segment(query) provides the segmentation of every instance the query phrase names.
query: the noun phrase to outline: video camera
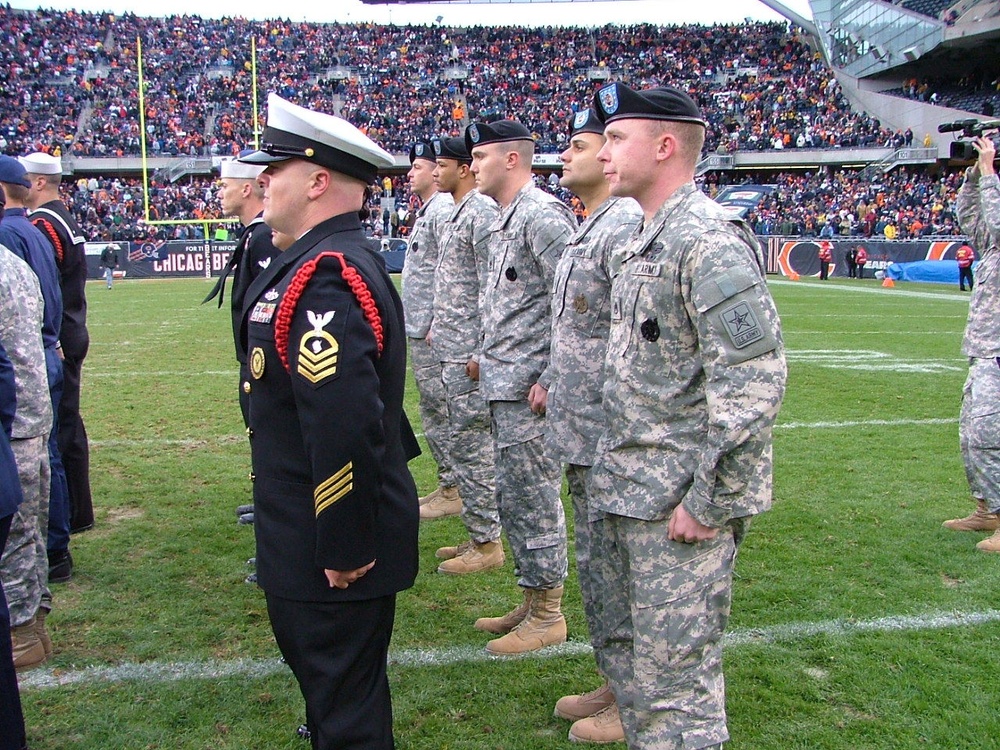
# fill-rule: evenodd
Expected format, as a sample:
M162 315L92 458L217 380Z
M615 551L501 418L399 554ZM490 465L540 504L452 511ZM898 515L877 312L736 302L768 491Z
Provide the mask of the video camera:
M1000 129L1000 120L978 120L970 118L947 123L943 123L938 126L938 133L961 132L961 137L972 138L983 136L986 131ZM978 157L978 152L970 141L956 140L950 144L950 160L975 161ZM991 139L995 147L1000 151L1000 139L995 134Z

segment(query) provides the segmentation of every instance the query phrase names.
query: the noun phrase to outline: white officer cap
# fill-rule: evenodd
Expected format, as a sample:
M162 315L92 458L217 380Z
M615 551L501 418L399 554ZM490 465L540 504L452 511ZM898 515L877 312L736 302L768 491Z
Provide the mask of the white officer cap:
M36 152L23 157L17 157L27 173L47 175L57 175L62 174L62 169L61 160L57 157L41 152Z
M370 184L375 180L378 169L395 166L393 157L353 125L341 118L307 109L287 101L271 92L268 98L267 124L263 132L260 150L239 159L242 163L263 164L295 158L307 160Z
M255 180L266 167L265 165L243 163L234 158L232 159L223 160L220 165L220 174L221 178L229 178L238 179Z

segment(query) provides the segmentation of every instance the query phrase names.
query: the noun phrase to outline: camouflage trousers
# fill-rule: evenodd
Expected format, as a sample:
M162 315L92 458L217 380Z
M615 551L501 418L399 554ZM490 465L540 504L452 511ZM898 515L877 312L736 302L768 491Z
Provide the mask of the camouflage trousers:
M502 534L495 489L495 470L493 440L490 430L489 408L480 391L479 384L467 375L465 363L443 362L441 366L442 379L450 428L449 443L451 449L452 471L462 498L461 518L472 540L478 544L498 540Z
M492 401L490 405L495 452L497 502L501 523L506 531L515 562L515 573L522 588L551 589L562 585L567 576L567 537L564 511L561 501L561 485L560 464L545 455L543 443L544 418L533 414L526 402Z
M16 462L24 499L13 519L6 547L0 562L0 575L8 601L12 628L27 624L36 614L41 605L51 609L51 594L48 588L48 562L46 546L50 484L50 466L45 438L12 439L11 444Z
M609 514L600 526L606 534L602 554L592 559L602 588L597 598L597 617L602 620L600 635L605 641L597 644L619 705L628 746L632 750L691 750L713 747L728 740L722 660L722 637L730 614L732 573L736 547L733 528L723 528L715 539L692 545L668 540L668 520L646 521Z
M601 545L606 544L607 536L603 528L605 515L601 512L592 518L587 483L591 467L569 463L566 467L566 475L574 514L575 552L578 580L587 624L599 671L606 675L605 652L597 647L608 640L607 633L602 632L603 620L598 616L599 598L602 594L600 572L591 561L604 555Z
M410 338L409 342L410 346L410 355L419 397L419 406L424 435L438 467L438 475L440 484L447 487L456 486L450 448L450 431L446 403L446 395L441 375L441 363L435 355L425 339Z
M1000 512L1000 360L975 358L970 361L970 370L964 387L959 427L960 443L967 478L973 497L984 502L992 513Z

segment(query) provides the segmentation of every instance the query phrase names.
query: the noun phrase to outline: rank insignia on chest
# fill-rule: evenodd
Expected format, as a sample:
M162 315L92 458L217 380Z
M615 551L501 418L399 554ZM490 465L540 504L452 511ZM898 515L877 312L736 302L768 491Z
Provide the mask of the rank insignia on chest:
M249 366L251 377L258 380L263 376L265 367L265 356L262 347L254 347L250 353L249 362Z
M741 302L722 312L722 318L729 336L733 344L737 349L742 348L763 338L764 332L751 307L745 302Z
M270 302L257 302L254 307L249 317L250 322L267 324L271 322L277 307L276 303Z
M644 321L640 326L640 332L642 336L646 341L653 342L657 341L660 336L660 328L658 324L658 319L652 318Z
M573 305L575 311L580 314L587 313L589 306L586 296L581 293L574 298Z
M334 337L323 329L335 317L335 311L330 311L322 314L307 310L308 319L313 328L301 337L299 346L297 371L303 377L314 384L337 373L339 345Z
M264 298L266 300L269 302L273 302L275 300L279 297L279 293L276 289L272 288L265 293Z

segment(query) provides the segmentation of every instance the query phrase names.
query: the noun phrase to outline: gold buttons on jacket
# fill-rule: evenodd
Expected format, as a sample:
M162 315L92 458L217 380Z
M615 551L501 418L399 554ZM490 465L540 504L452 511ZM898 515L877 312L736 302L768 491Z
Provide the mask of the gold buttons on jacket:
M249 381L244 381L242 388L243 388L244 393L249 394L251 391L251 385Z

